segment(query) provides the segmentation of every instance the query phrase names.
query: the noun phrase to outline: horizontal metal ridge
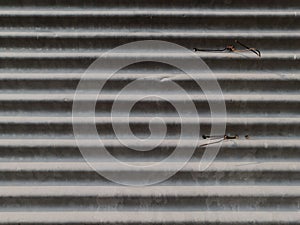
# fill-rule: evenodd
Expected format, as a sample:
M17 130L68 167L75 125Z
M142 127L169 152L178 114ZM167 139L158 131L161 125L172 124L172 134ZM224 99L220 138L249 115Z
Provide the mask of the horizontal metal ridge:
M177 196L184 197L199 197L203 196L208 197L252 197L296 197L300 195L300 188L299 184L285 186L285 185L279 186L275 185L217 185L211 186L207 185L199 186L191 186L187 185L177 186L165 185L142 187L127 187L115 185L100 186L74 185L70 185L66 186L62 185L56 186L57 185L50 186L40 185L36 184L37 185L1 186L0 191L1 198L8 197L87 197L91 196L112 197L169 197L167 196L173 197Z
M33 148L44 147L77 147L76 141L72 138L68 137L60 136L55 137L51 136L31 136L27 137L9 136L4 137L0 138L0 147L23 147L21 148L29 147ZM222 143L223 147L225 145L233 147L246 148L264 147L265 148L274 148L293 147L298 148L300 145L300 140L294 137L287 138L285 137L276 136L271 138L266 136L262 139L248 140L227 140ZM81 140L82 146L87 148L92 147L97 147L99 143L97 139L89 139L85 138L84 140ZM106 147L116 147L120 146L119 140L114 139L110 139L104 138L102 141ZM162 142L161 147L172 147L177 146L177 140L167 139ZM182 141L186 146L190 148L191 146L190 140L187 139ZM151 146L151 140L146 142ZM202 143L207 143L207 141L202 141ZM132 144L133 146L137 142L133 142Z
M62 102L72 102L75 96L75 93L52 93L48 94L47 92L35 92L29 93L24 92L20 93L0 93L0 101L13 102L29 102L27 101L36 102L49 102L53 101ZM230 102L234 101L245 102L291 102L296 103L300 102L300 94L287 94L279 95L274 93L260 94L242 94L238 93L236 94L224 94L224 100ZM209 101L220 102L221 100L219 95L215 94L203 95L202 93L198 94L193 93L188 96L182 96L172 92L170 93L159 93L159 96L171 100L175 102L182 102L192 100L196 102L205 102ZM97 99L99 101L107 102L110 101L112 102L116 100L117 94L102 94L97 98L96 97L98 92L94 92L90 91L94 94L83 94L77 93L76 101L94 101L91 99ZM119 101L126 102L136 102L140 100L140 97L144 96L144 94L133 94L128 94L119 96ZM146 102L158 101L162 102L164 101L157 98L157 92L152 92L148 91L149 96L141 101Z
M271 162L265 161L249 161L243 162L239 161L235 162L214 162L204 171L211 172L229 172L227 171L236 172L244 172L248 171L257 172L300 172L300 163L296 161L289 161L275 161ZM1 162L0 166L0 170L2 173L7 172L45 172L49 171L54 172L64 172L68 171L77 172L82 172L93 171L93 168L85 162ZM105 159L99 159L100 162L93 162L93 166L100 171L108 173L123 173L127 172L134 173L150 173L176 172L175 168L183 164L180 162L165 162L161 164L159 162L126 162L132 166L124 168L119 164L104 158ZM179 171L188 172L199 172L200 162L189 162ZM159 165L155 168L151 167L147 168L147 166L155 165Z
M256 223L271 224L275 221L279 223L293 224L297 224L300 219L300 214L296 211L255 211L199 211L195 212L191 211L185 211L184 213L180 210L175 211L161 211L157 212L135 211L127 211L123 212L117 211L90 211L86 212L78 211L71 211L73 212L63 211L35 212L0 212L0 216L1 218L0 223L4 224L11 223L18 223L21 221L24 223L90 223L97 224L101 223L128 224L133 223L146 224L153 223L180 224L184 223L193 224L218 223L227 223L242 224L254 222Z
M97 58L102 56L106 51L104 50L94 50L89 52L79 51L74 51L70 52L64 51L55 51L57 52L49 51L31 51L24 51L6 52L0 53L0 58L11 59L23 59L38 58L39 60L44 59L50 58L61 59L69 59L76 58L74 59L87 58ZM203 59L210 58L224 60L233 59L256 60L283 59L282 60L300 60L300 52L292 51L288 52L284 51L279 51L273 52L269 51L265 51L262 58L257 58L257 56L250 52L240 53L228 53L200 52L194 53ZM176 59L189 60L195 57L188 54L184 55L180 52L169 52L161 51L151 52L146 52L147 49L139 49L138 51L128 52L119 52L111 53L106 57L109 59L134 59L139 56L142 59L151 59L153 58L162 59L166 58L171 59ZM247 57L246 59L243 57ZM192 48L191 51L192 54Z
M93 16L113 17L124 16L132 17L135 16L186 16L190 17L197 16L217 16L215 17L230 16L239 17L244 16L248 16L252 17L261 16L276 17L274 16L284 17L288 16L295 17L300 17L300 9L286 9L276 10L272 9L268 10L248 9L242 9L244 8L230 10L228 9L218 9L214 10L208 9L191 9L179 8L171 9L151 8L147 9L135 8L125 8L127 9L119 8L112 9L106 8L87 8L84 10L65 8L61 7L54 10L53 8L49 7L20 8L13 7L13 8L0 9L0 16L14 17L19 16L40 16L44 17L71 16L75 17L86 16L92 17Z
M0 140L0 146L5 147L41 147L43 146L48 147L52 146L59 147L77 147L77 145L75 139L65 138L62 136L54 138L50 136L51 137L42 137L44 136L36 137L31 136L29 137L21 137L12 136L8 137L2 138ZM97 139L88 139L84 138L86 139L81 143L83 144L85 143L84 147L97 147L99 143ZM115 139L111 139L107 140L107 144L109 144L109 146L117 146L121 143ZM176 146L178 141L174 140L170 140L166 141L166 139L164 142L166 146L171 146L169 145ZM292 143L294 143L294 141L288 140ZM187 140L187 144L191 142ZM103 141L105 145L105 141L103 140Z
M75 29L63 30L47 29L43 31L37 31L33 29L29 29L25 30L21 29L17 29L13 30L4 30L0 31L0 38L13 38L17 37L28 38L74 38L119 38L140 38L149 39L154 38L158 39L165 38L200 38L221 38L225 39L232 38L245 38L243 37L252 38L271 38L275 39L282 38L292 38L290 39L300 38L300 34L299 30L287 30L283 31L265 30L255 30L251 31L233 30L229 31L225 30L214 30L216 31L208 30L191 30L187 31L178 29L179 30L145 31L140 31L132 30L132 32L129 30L125 30L123 31L119 29L114 31L110 30L101 29L101 31L96 31L83 29L73 30Z
M87 116L78 117L66 116L40 116L34 115L32 116L0 116L0 125L7 124L45 124L43 123L52 124L84 124L88 123L105 124L110 124L112 121L112 117L106 116L87 117ZM244 117L227 117L226 122L228 125L233 124L260 124L295 125L300 124L300 116L295 114L295 117L290 117L282 115L281 117L264 116L248 117L245 114ZM206 124L211 123L211 117L202 117L194 118L189 116L180 118L175 115L159 116L165 123L170 124L193 124L198 121L202 124ZM162 123L158 121L152 121L154 117L143 114L137 114L132 117L132 113L128 121L133 124L139 124L144 123L149 124L151 121L151 124L158 124ZM126 123L126 117L119 116L113 118L113 123L119 124ZM224 120L224 118L213 118L215 124L222 123Z
M92 7L100 7L105 8L107 7L112 9L117 8L123 8L134 7L139 8L143 6L149 8L157 7L164 8L170 8L170 2L167 0L154 0L150 1L144 0L130 0L110 1L100 0L96 1L92 0L72 0L74 1L63 0L59 1L51 0L40 1L36 0L12 0L8 2L1 2L1 7L28 7L32 8L45 7L50 7L54 9L57 9L65 7L71 8L84 9ZM222 0L217 0L213 2L210 0L204 0L200 2L196 2L196 4L194 0L175 0L172 5L174 7L191 9L195 8L214 9L218 8L237 9L245 9L245 8L266 10L269 9L291 9L298 8L299 4L296 0L285 0L283 3L282 0L254 0L250 2L247 1L233 0L229 2L225 2Z
M282 74L268 72L262 71L244 71L228 73L225 69L224 71L214 71L212 76L210 73L206 76L199 76L199 80L214 80L215 78L219 81L227 80L232 81L236 80L237 81L279 81L277 82L293 81L297 82L300 81L300 73L293 73L286 71ZM32 81L30 80L39 81L47 80L68 81L79 81L83 76L84 72L73 72L75 71L65 72L46 71L43 73L34 71L30 72L5 72L0 72L0 82L8 80L17 81ZM148 70L143 72L136 70L132 70L125 72L120 71L108 80L118 81L122 80L131 81L138 79L160 79L167 78L174 81L179 80L187 81L191 79L188 75L179 73L175 74L170 73L170 74L155 72L150 73ZM103 81L107 80L107 73L104 71L98 71L100 72L95 74L89 73L89 76L84 79L87 80Z

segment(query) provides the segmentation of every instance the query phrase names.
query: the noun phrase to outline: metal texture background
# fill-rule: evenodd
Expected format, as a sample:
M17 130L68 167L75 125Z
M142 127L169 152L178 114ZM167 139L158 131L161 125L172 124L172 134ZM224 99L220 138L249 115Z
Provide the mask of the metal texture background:
M0 224L203 224L237 225L260 224L300 224L299 206L300 202L300 139L299 51L300 43L300 0L205 0L201 1L183 0L168 1L164 0L121 0L99 1L11 0L0 2L0 133ZM230 53L199 53L218 78L224 94L228 114L227 133L240 135L238 140L225 141L215 162L204 172L197 172L197 164L204 150L200 147L185 168L163 183L148 187L128 187L115 184L100 176L85 164L73 138L72 125L72 97L82 73L95 58L100 53L127 42L145 39L167 40L190 48L223 48L237 39L250 46L261 50L263 57L259 58L249 53L242 54ZM125 150L116 142L107 116L111 105L110 98L104 98L97 104L98 126L103 132L112 153L123 160L142 162L160 160L172 152L171 144L146 153L136 153ZM138 103L133 111L132 131L141 136L148 136L146 117L156 113L169 118L168 138L175 141L179 132L178 124L172 119L175 113L171 106L164 101ZM143 63L126 69L106 85L105 94L114 93L132 80L145 75L162 76L179 73L171 68ZM210 126L206 119L208 108L204 100L196 97L195 101L203 124L202 133L207 133ZM192 94L201 95L193 83L183 77L176 80ZM108 165L107 170L116 170Z

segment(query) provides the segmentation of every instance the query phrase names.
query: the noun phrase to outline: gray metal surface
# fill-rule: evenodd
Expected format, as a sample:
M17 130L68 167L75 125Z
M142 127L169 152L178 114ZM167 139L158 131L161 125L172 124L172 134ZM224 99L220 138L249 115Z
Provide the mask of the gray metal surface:
M300 2L295 0L257 0L251 1L223 0L206 0L202 1L182 0L169 1L165 0L139 1L124 0L98 1L11 0L0 2L0 89L0 224L220 224L224 225L235 224L300 224L300 139L300 96L299 92L300 78L300 53ZM250 53L199 53L215 74L223 90L228 114L227 133L240 135L238 140L225 141L214 163L204 172L197 171L199 161L203 152L203 148L198 148L190 162L174 176L162 183L147 187L129 187L116 184L98 175L85 163L75 143L72 128L72 98L82 73L100 53L124 43L146 39L156 39L170 41L190 48L223 48L237 39L262 51L261 59ZM159 115L168 119L168 143L150 152L134 152L123 148L116 140L108 117L112 103L110 96L131 81L142 76L162 77L175 75L181 72L165 66L148 63L142 63L124 70L106 85L104 97L98 102L96 109L96 122L112 154L124 161L145 162L159 161L170 154L180 131L176 114L170 104L162 101L146 101L138 103L132 111L132 131L141 137L149 135L148 124L150 116ZM190 93L198 109L202 124L201 133L208 134L210 126L207 118L209 111L205 100L193 83L182 75L174 79ZM103 168L112 172L118 171L107 162ZM126 100L134 100L134 94ZM105 79L99 75L94 79Z

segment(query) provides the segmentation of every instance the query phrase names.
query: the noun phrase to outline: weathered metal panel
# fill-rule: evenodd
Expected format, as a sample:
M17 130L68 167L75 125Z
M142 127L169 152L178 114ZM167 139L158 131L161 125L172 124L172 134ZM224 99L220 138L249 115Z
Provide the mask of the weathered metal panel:
M126 0L98 1L94 0L56 1L11 0L0 2L0 89L0 224L223 224L300 224L300 139L300 95L299 90L300 2L295 0L256 0L252 1L222 0L193 1L189 0L157 0L145 1ZM237 40L262 51L260 58L249 52L236 53L198 52L217 77L223 92L227 111L227 123L226 134L239 134L239 139L225 140L217 157L207 170L199 172L198 167L204 149L199 147L185 167L166 181L151 186L141 187L124 186L110 181L97 173L86 164L75 143L72 126L72 100L78 83L84 71L101 53L125 43L147 39L171 41L187 48L221 49ZM190 93L199 113L202 135L210 132L209 109L202 92L196 88L195 84L179 71L169 67L152 63L141 63L124 69L105 86L103 98L99 99L96 108L96 123L111 153L125 162L158 162L171 153L180 132L180 123L172 106L161 100L145 100L135 105L131 117L131 129L137 136L146 137L149 133L148 124L152 115L159 115L166 119L168 131L165 144L150 152L137 152L126 149L116 140L109 116L113 101L111 97L127 84L138 78L151 77L162 79L167 76L172 78ZM114 173L120 169L102 161L102 169ZM125 96L127 101L134 101L137 95L148 90L136 89L133 95ZM177 101L184 103L180 96L166 91ZM165 57L181 57L170 51ZM87 121L83 115L78 121L83 124ZM106 79L104 73L93 80ZM119 118L118 123L122 124L125 119ZM86 144L93 147L93 140ZM185 123L193 123L192 117ZM118 57L132 57L126 54ZM172 163L167 166L172 171Z

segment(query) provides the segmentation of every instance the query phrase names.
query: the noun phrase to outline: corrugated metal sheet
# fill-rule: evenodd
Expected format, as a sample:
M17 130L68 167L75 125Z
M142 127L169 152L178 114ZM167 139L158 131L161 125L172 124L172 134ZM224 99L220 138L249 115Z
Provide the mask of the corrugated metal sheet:
M300 139L299 51L300 35L300 2L296 0L257 0L251 1L223 0L205 0L201 1L183 0L169 1L165 0L137 1L126 0L98 1L91 0L59 1L10 0L0 2L0 63L1 67L0 80L0 161L0 224L208 224L300 224ZM227 133L240 135L240 140L225 141L214 163L204 173L196 170L204 149L199 148L187 166L165 182L147 187L131 187L119 185L109 181L92 170L84 161L74 141L72 126L72 98L82 73L98 54L124 43L146 39L156 39L170 41L190 48L223 48L237 39L262 51L261 59L250 54L220 53L199 53L217 76L225 97L228 116ZM171 152L179 131L178 121L171 119L176 114L170 104L162 101L149 101L137 103L133 111L132 131L141 136L149 134L146 116L158 114L168 119L170 143L153 151L138 153L124 150L116 141L108 117L112 102L108 97L99 101L96 108L98 128L102 130L109 148L113 154L123 160L140 162L161 160ZM170 68L149 63L142 63L125 69L114 79L109 82L105 89L106 96L117 91L132 80L145 75L153 76L172 75L179 72ZM184 77L175 80L192 94L203 123L202 133L208 133L210 126L206 119L208 109L204 99L197 97L197 90L194 84ZM117 170L108 163L105 168L112 171ZM243 137L249 134L249 140Z

